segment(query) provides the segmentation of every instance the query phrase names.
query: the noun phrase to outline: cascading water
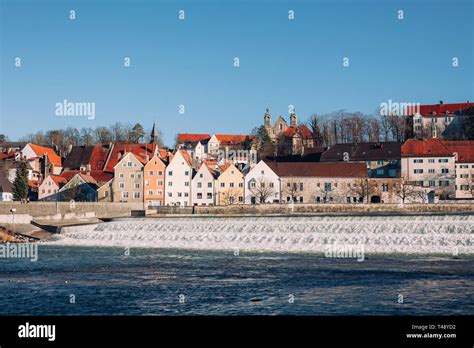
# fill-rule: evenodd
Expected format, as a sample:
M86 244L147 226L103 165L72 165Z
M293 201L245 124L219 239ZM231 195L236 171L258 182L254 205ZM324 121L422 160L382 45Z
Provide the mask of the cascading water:
M329 216L253 217L227 217L223 218L205 217L153 218L125 218L95 225L63 227L60 235L47 243L66 245L134 247L216 250L231 250L297 252L325 252L330 245L363 245L366 253L452 254L474 254L474 216L466 215L441 215L439 216Z

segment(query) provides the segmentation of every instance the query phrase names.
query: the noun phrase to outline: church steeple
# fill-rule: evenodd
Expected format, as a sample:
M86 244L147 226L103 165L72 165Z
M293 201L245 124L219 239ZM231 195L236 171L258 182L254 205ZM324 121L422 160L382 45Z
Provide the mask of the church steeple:
M269 108L266 108L266 110L264 118L264 123L265 127L271 127L271 116L269 112Z
M290 126L297 126L297 118L295 110L294 109L290 116Z
M158 131L155 125L155 123L153 123L153 127L151 132L150 143L153 144L158 144L158 140L159 136L158 135Z

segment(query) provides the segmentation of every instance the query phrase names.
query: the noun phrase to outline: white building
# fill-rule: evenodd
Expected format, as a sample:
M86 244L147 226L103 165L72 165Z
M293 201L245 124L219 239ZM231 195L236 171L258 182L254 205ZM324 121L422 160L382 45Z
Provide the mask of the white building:
M177 206L175 205L184 206L191 205L191 184L193 171L191 157L185 150L176 150L169 164L166 168L165 179L165 205Z
M280 194L281 190L279 176L269 167L267 163L261 160L249 171L245 177L245 204L268 203L276 203L280 202L281 198Z
M428 202L434 202L436 198L442 199L463 198L468 198L467 180L472 170L472 166L474 149L474 141L442 141L438 139L418 140L414 139L410 139L403 144L402 149L401 174L402 179L413 185L424 188L427 194Z
M217 177L217 172L209 167L204 163L203 163L192 179L192 185L191 189L192 195L192 205L215 205L215 180Z

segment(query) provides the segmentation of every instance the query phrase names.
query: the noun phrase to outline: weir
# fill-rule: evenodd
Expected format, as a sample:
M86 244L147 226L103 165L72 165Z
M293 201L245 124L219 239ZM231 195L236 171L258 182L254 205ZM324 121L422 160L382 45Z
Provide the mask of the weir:
M365 253L449 254L451 255L474 254L474 215L442 215L440 216L359 216L239 217L213 218L209 217L183 218L125 218L94 225L63 227L60 234L47 243L61 245L101 246L159 248L214 250L225 250L324 253L330 245L354 245L363 244Z

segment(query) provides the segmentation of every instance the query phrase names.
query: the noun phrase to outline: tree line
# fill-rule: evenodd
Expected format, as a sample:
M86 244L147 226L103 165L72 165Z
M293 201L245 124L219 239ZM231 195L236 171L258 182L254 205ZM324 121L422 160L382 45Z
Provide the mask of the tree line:
M149 143L151 136L151 130L146 131L140 123L132 124L118 122L108 127L100 126L95 128L85 127L78 129L74 127L69 127L62 129L49 130L45 132L41 131L27 135L19 139L20 142L29 143L33 143L39 145L51 147L55 147L63 153L67 152L69 146L88 146L104 144L108 144L112 142L137 143ZM163 146L161 132L158 132L159 138L159 146Z

